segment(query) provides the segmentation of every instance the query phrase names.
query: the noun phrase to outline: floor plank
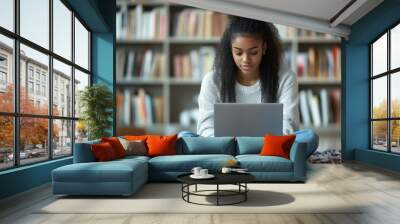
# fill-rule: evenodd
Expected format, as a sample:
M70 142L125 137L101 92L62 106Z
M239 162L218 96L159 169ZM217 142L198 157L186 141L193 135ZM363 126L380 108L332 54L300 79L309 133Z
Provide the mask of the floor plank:
M323 223L332 224L336 223L361 224L377 223L382 224L395 224L400 223L400 174L368 166L358 163L347 163L343 164L315 164L309 165L308 178L307 182L321 185L346 201L363 205L362 212L358 214L40 214L32 213L38 208L56 199L51 193L50 185L46 185L4 200L0 201L0 223L31 224L62 224L70 223L91 224L95 223L106 224L216 224L224 223L235 224L260 224L264 223L275 224L285 223L292 224L316 224Z

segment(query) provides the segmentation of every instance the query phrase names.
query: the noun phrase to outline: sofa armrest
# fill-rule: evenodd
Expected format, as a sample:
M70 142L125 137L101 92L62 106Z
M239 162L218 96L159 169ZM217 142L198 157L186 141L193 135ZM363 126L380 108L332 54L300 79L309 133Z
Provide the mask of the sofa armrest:
M303 142L299 142L295 141L292 146L290 152L290 159L293 163L294 168L293 173L293 177L294 181L305 181L306 177L306 171L307 167L306 166L306 150L307 144Z
M74 144L73 163L78 163L95 162L96 160L91 150L91 145L99 143L101 141L89 141L91 142L76 143Z

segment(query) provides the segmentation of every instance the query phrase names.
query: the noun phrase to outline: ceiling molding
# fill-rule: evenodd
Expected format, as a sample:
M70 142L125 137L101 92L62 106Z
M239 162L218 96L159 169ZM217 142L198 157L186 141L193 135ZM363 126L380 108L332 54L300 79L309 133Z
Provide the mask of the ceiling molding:
M330 20L330 25L331 27L335 27L337 26L348 18L356 11L359 9L369 1L367 0L354 0L356 1L351 1L349 5L347 5L336 15Z
M325 20L295 14L267 8L258 7L244 3L220 0L166 0L169 2L177 4L181 4L204 9L211 10L223 13L255 19L279 24L321 32L339 36L347 38L350 33L350 26L338 24L337 26L332 27L330 22Z

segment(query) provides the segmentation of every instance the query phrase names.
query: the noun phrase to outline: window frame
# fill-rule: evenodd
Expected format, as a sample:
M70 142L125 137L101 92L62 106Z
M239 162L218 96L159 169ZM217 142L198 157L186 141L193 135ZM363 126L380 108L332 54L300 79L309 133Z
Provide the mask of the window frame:
M75 101L75 90L74 86L75 78L75 68L89 76L89 81L88 86L92 86L92 63L91 58L92 42L91 44L92 31L78 14L72 8L65 0L59 0L67 9L71 11L71 59L67 59L53 51L53 31L54 33L53 24L53 0L48 0L49 6L49 47L48 49L25 38L20 35L20 0L14 0L13 3L14 16L13 20L14 32L0 26L0 35L11 38L14 46L12 54L13 60L12 69L14 81L14 108L13 112L0 112L0 116L11 117L13 120L13 166L0 168L0 172L17 168L73 156L75 139L75 130L76 122L80 118L75 116L75 108L72 107L70 116L59 116L53 115L53 58L71 67L71 88L72 95L71 104L74 105ZM48 66L48 81L46 87L48 102L48 111L46 115L20 113L20 67L21 63L20 58L20 43L48 56L49 61ZM20 118L46 118L48 123L47 148L48 153L47 158L36 162L21 164L20 157ZM71 153L67 155L57 156L52 155L54 151L53 142L53 122L59 120L71 121ZM88 32L88 70L75 63L75 18L81 23ZM36 81L36 68L33 72L33 82L35 87ZM29 81L30 77L28 72L29 64L27 64L26 80ZM42 87L41 73L38 82Z
M392 139L391 133L392 125L392 121L400 121L400 117L392 117L391 104L392 104L391 97L391 83L392 75L394 75L400 71L400 67L391 69L391 30L397 26L400 25L400 21L398 21L387 28L368 44L369 50L369 72L368 70L369 76L368 80L369 82L369 149L375 151L384 152L394 154L400 154L400 152L392 152ZM387 95L387 102L386 109L387 111L386 118L373 118L373 82L374 80L382 77L386 77ZM386 51L387 58L386 72L381 73L374 76L373 71L373 44L383 36L383 35L387 34L387 53ZM386 151L374 148L373 139L373 125L372 125L374 121L387 121L386 127L387 125Z

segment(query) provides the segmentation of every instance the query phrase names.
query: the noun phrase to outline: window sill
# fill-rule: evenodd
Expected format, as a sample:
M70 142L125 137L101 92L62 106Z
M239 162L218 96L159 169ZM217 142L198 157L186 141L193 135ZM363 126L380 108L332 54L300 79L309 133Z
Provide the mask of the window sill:
M21 171L26 170L33 168L38 167L45 165L48 165L54 163L65 161L71 159L72 161L73 156L67 156L69 157L65 157L57 159L50 160L33 164L29 165L27 165L20 167L12 168L2 171L0 171L0 176L12 173Z

